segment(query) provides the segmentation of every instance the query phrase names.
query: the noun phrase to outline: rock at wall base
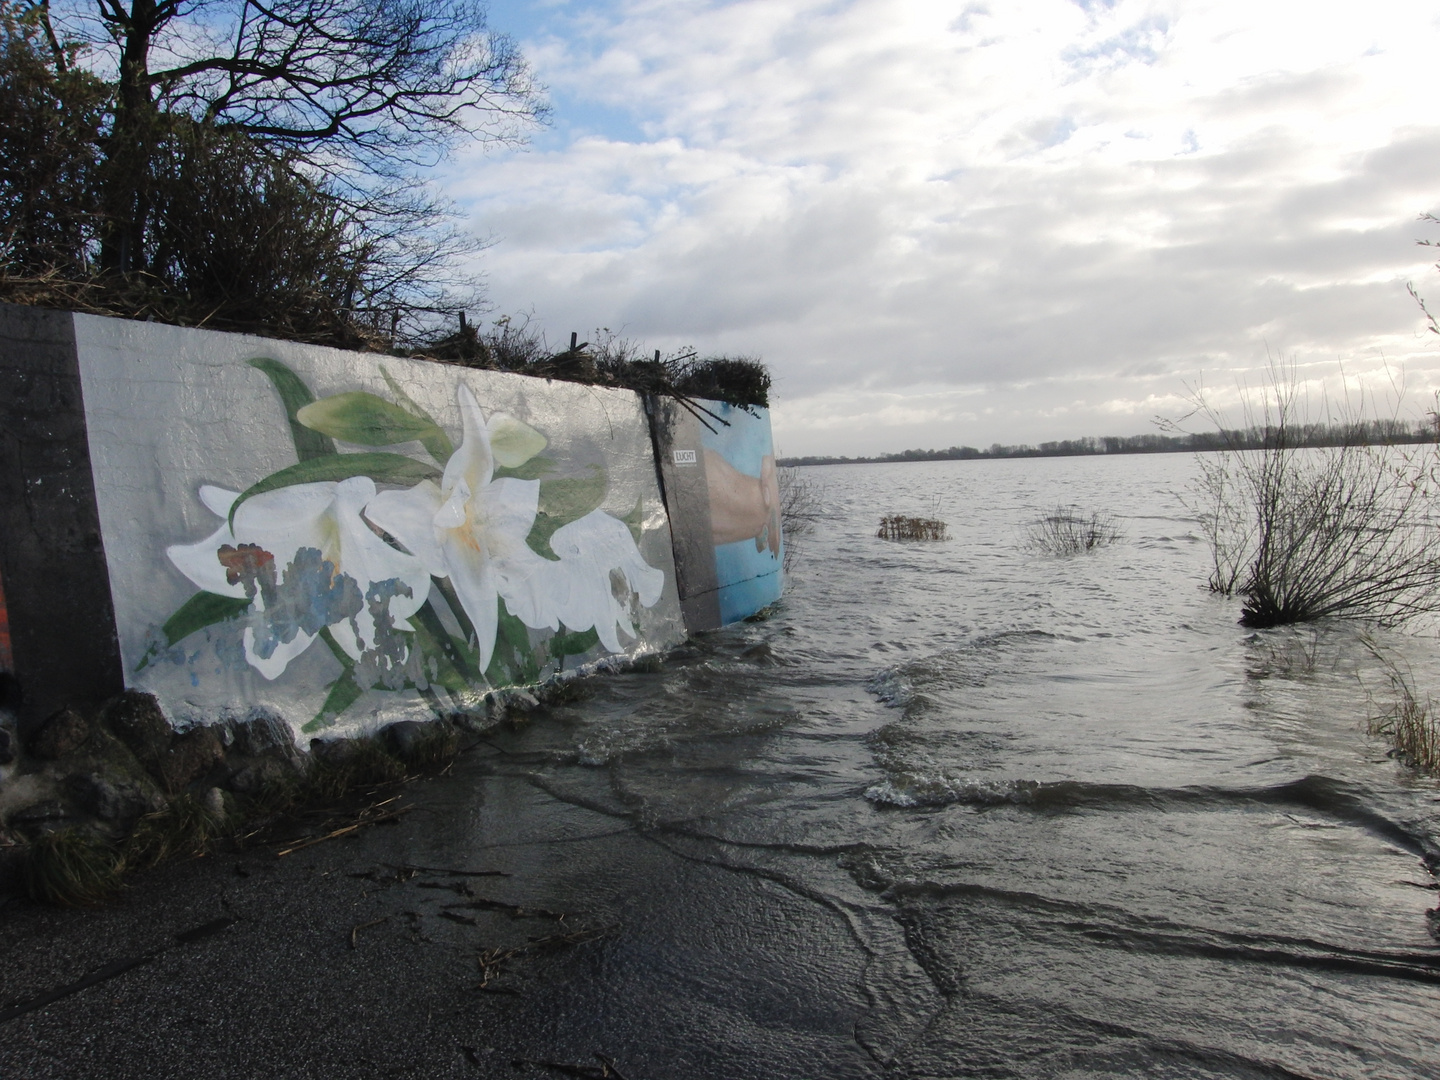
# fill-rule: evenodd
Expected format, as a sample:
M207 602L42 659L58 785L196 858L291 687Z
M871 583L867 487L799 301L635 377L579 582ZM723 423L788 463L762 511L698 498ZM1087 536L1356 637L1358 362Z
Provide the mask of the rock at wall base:
M233 722L230 726L231 753L243 757L278 757L293 758L300 756L290 726L282 717L265 715Z
M199 778L224 759L224 747L215 728L204 727L193 729L177 737L159 759L157 769L162 786L169 793L177 793L193 781Z
M94 773L69 777L65 785L81 808L101 821L108 823L129 823L143 815L162 809L166 803L157 790L142 783Z
M279 759L272 757L259 757L236 764L223 785L230 791L237 794L251 796L258 795L268 788L294 780L300 772L291 759Z
M39 760L53 761L77 752L89 739L92 732L90 723L75 709L66 708L53 713L30 735L26 749Z
M449 722L437 721L401 721L388 725L379 733L385 747L400 760L408 764L427 764L453 756L457 749L458 741L456 730Z
M106 725L146 766L158 761L169 748L174 733L157 700L153 695L141 691L126 690L108 703L102 714Z

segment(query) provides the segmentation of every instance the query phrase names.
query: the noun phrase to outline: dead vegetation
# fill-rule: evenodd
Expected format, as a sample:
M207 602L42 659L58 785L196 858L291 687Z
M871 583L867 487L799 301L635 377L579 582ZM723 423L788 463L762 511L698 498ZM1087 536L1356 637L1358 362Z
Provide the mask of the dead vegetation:
M1093 511L1087 516L1075 505L1057 507L1031 524L1027 532L1027 544L1033 550L1055 557L1068 557L1089 553L1118 542L1123 535L1114 518L1108 514Z
M195 857L206 853L214 841L226 833L228 824L223 802L213 806L188 793L182 793L171 798L163 810L141 818L120 847L122 870L135 871L148 869L174 858Z
M116 895L122 885L123 859L114 846L75 830L63 830L43 835L31 843L22 868L28 894L37 901L63 907L82 907L100 904Z
M632 390L639 393L668 396L687 404L713 431L719 418L706 409L696 410L697 399L719 401L743 408L767 407L772 379L767 367L754 356L700 356L688 347L666 356L603 327L592 332L593 341L580 341L578 333L571 333L568 348L552 346L544 331L528 318L499 317L487 327L476 325L461 314L457 331L414 341L407 354L478 369L509 371L538 377Z
M929 518L900 515L883 516L876 536L881 539L896 541L942 541L947 539L947 526L945 522L936 518Z
M543 1059L521 1058L512 1059L511 1065L516 1068L521 1068L527 1065L545 1069L561 1075L583 1078L583 1080L627 1080L613 1060L596 1051L592 1056L601 1064L597 1067Z

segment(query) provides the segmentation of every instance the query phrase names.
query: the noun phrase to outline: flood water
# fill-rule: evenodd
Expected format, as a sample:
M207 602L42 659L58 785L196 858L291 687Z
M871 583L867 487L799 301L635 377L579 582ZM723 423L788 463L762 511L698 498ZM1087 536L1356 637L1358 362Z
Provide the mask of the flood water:
M714 1075L1421 1077L1440 1075L1440 947L1435 919L1440 783L1414 776L1365 731L1365 719L1388 685L1356 626L1339 624L1253 633L1237 625L1238 603L1205 592L1208 553L1178 496L1196 467L1188 454L1149 456L814 467L800 475L821 490L824 513L773 616L707 636L651 670L595 680L594 694L500 740L491 766L524 775L564 801L605 807L694 860L761 876L775 889L826 914L862 961L844 986L816 983L766 1007L794 1016L825 1012L827 993L843 1000L854 1057L825 1063L826 1049L777 1033L764 1051L765 1009L757 1005ZM1114 515L1123 540L1089 556L1058 560L1026 549L1026 525L1059 503ZM1373 633L1373 644L1412 666L1417 684L1440 692L1440 640L1416 629ZM881 514L934 512L950 523L950 541L902 544L874 538Z

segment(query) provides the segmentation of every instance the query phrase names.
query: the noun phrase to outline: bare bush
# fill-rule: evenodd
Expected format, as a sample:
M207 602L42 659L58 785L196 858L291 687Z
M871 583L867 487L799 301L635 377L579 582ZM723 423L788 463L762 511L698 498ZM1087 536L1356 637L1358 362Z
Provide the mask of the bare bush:
M1197 457L1200 470L1193 506L1212 551L1211 590L1243 598L1241 623L1261 628L1334 616L1366 618L1390 622L1440 607L1440 540L1432 514L1437 472L1436 443L1376 447L1363 440L1364 396L1323 405L1356 434L1334 446L1304 448L1298 443L1308 421L1309 404L1301 392L1294 368L1275 363L1265 387L1245 399L1246 420L1266 433L1260 450L1227 450ZM1196 413L1223 429L1234 428L1201 392L1195 392Z
M811 535L821 516L821 503L823 496L823 486L818 481L803 475L797 466L777 470L780 499L781 526L784 543L783 569L788 572L797 558L806 538Z
M1121 540L1123 535L1112 515L1093 511L1088 517L1075 506L1057 506L1054 510L1030 525L1027 538L1030 547L1045 554L1058 557L1068 557L1092 552Z

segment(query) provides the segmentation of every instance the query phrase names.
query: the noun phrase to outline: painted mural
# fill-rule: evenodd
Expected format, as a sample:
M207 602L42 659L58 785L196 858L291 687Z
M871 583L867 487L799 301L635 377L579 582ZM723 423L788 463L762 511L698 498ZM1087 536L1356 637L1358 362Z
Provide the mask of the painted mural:
M778 600L782 592L783 539L781 534L780 495L768 413L717 403L713 407L721 423L713 424L702 433L721 624L727 624L742 619Z
M674 555L686 625L693 630L712 629L747 617L779 599L782 593L784 544L781 528L780 499L768 411L706 401L689 410L672 401L656 401L652 415L660 464L674 532Z
M666 520L643 411L634 394L285 343L79 317L77 341L97 495L127 682L156 693L174 720L259 711L284 716L300 734L341 733L399 719L471 709L489 689L526 684L605 657L665 648L684 637Z

